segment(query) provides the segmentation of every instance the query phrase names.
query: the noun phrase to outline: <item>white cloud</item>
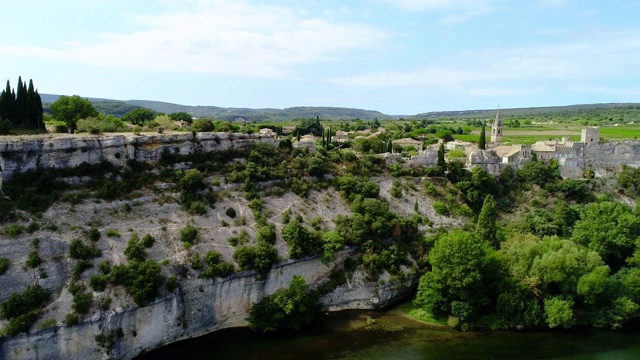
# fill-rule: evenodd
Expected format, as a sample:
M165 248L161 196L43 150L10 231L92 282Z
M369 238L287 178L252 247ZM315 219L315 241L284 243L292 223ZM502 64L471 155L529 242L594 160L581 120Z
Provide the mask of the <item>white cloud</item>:
M55 47L8 46L0 44L0 53L11 55L23 55L70 62L75 62L102 66L174 72L212 74L228 74L261 77L280 77L294 73L296 65L335 60L345 52L373 47L386 39L386 33L371 26L354 23L344 24L329 20L305 15L283 6L253 5L243 0L188 1L189 8L168 13L131 16L143 29L130 33L103 33L97 41L90 43L68 43ZM167 1L175 6L185 6Z
M391 4L412 11L418 11L440 9L457 9L482 8L486 6L488 1L486 0L377 0L377 1Z
M465 22L474 18L489 14L496 10L492 7L486 6L469 11L458 14L445 17L439 20L438 23L440 24L449 26Z
M469 52L454 54L449 58L436 60L431 64L418 68L394 71L383 71L347 77L333 78L327 81L345 86L392 87L419 86L440 88L441 90L472 95L487 95L493 92L497 97L503 94L524 94L543 91L542 82L548 82L566 87L587 81L609 84L635 77L637 65L640 61L640 29L631 29L624 31L606 32L583 39L575 39L569 42L540 45L527 45L510 48L492 48L477 52ZM581 86L586 91L587 87Z
M474 18L492 13L497 10L494 4L499 0L373 0L378 2L387 3L409 11L429 11L437 13L441 17L437 22L442 25L449 26L465 22Z

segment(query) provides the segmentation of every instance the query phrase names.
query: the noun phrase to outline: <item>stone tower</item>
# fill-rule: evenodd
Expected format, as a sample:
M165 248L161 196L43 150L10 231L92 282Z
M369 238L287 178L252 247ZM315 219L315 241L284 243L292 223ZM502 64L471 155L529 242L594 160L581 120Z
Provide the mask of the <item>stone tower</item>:
M492 126L491 139L491 143L495 146L502 145L503 125L502 119L501 119L499 110L498 109L496 117Z
M599 127L588 127L583 129L582 128L581 141L582 142L587 144L596 143L596 145L599 141Z

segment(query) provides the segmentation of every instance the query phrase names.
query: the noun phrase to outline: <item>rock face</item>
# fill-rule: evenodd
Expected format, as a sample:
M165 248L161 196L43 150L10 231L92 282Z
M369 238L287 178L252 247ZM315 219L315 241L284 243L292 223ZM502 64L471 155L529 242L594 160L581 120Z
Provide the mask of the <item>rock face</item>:
M600 144L594 144L590 145L585 148L584 162L583 167L592 169L595 173L596 177L609 177L614 175L622 165L628 165L636 168L640 167L640 141L630 141L604 143Z
M92 319L70 327L55 327L2 339L0 345L0 359L92 359L109 356L118 359L130 359L145 351L182 339L201 335L220 329L247 325L250 306L279 289L288 287L294 275L301 275L312 288L326 280L333 269L348 255L348 251L342 251L331 266L326 266L317 258L282 263L274 267L265 281L256 280L256 274L250 272L238 273L224 279L210 280L197 279L182 281L179 287L170 295L144 307L120 308L96 314ZM360 279L339 287L321 298L321 302L330 312L345 309L368 309L382 307L403 297L418 282L416 277L400 282L384 283L361 281L364 277L356 271L354 278ZM98 334L108 334L121 328L125 336L116 341L113 351L108 354L97 343L94 337Z
M111 162L117 165L124 165L128 159L139 161L152 162L159 161L164 150L177 154L190 154L196 151L223 151L232 148L243 148L257 142L269 144L274 146L278 144L277 139L252 134L204 133L186 134L128 135L40 137L25 137L0 140L0 164L1 178L5 180L11 178L14 173L34 169L39 166L46 168L51 167L58 168L73 167L85 162L89 164L96 164L104 160Z
M479 166L486 172L495 176L500 175L504 170L506 164L502 164L501 157L497 156L495 152L491 150L477 150L472 152L469 156L467 166L469 168Z

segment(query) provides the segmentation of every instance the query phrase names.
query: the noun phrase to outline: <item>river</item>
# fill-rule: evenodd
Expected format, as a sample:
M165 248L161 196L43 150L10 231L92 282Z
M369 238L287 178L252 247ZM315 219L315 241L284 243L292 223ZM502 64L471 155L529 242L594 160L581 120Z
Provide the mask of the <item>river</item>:
M407 318L395 308L385 312L371 311L349 311L327 314L305 331L264 334L254 332L247 328L226 329L207 335L170 344L139 356L137 360L160 359L211 359L276 360L299 359L309 360L332 359L535 359L561 359L565 360L590 359L640 359L640 321L635 322L621 331L582 328L569 330L516 332L512 331L477 331L463 333L446 327L421 323Z

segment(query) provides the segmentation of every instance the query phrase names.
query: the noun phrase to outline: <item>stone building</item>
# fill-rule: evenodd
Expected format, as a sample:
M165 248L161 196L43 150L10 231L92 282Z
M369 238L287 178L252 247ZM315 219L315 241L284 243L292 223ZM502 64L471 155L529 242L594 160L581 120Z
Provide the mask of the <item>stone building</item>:
M503 122L500 115L500 111L498 109L496 117L492 125L491 138L491 147L499 146L502 145L503 126Z
M260 136L269 137L273 137L273 138L277 137L277 136L276 132L269 128L262 128L260 129L259 130L259 134Z
M336 143L341 143L350 142L351 140L349 137L349 132L338 130L335 135L331 137L331 142Z
M540 161L548 162L552 160L557 161L562 173L574 177L578 177L585 165L585 149L587 145L598 144L599 140L599 127L591 127L583 129L580 142L571 141L569 137L545 141L539 141L531 145L514 145L508 146L502 145L503 123L498 110L492 129L491 140L491 148L481 153L477 151L472 153L469 157L467 167L471 168L480 164L490 170L494 175L500 172L506 166L520 167L523 163L530 160L534 153Z
M599 127L588 127L583 129L582 128L581 141L581 142L586 144L589 145L593 143L599 143Z
M404 138L402 139L394 140L392 141L393 147L397 146L401 148L404 148L408 146L414 147L420 154L423 150L423 142L419 141L409 138Z

